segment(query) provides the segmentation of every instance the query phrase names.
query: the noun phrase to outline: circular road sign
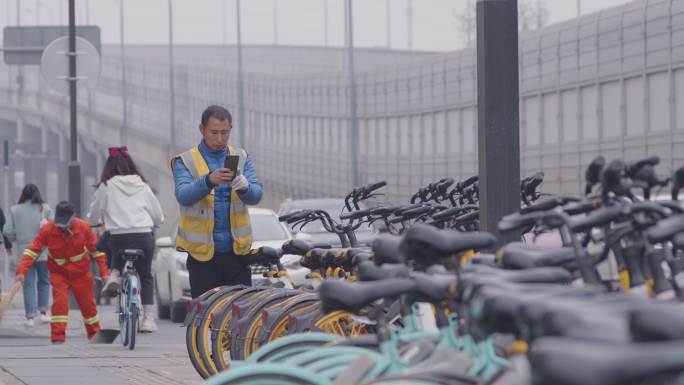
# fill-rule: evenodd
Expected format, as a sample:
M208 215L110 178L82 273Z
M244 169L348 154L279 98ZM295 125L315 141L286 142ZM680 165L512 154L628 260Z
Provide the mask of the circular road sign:
M56 39L49 44L44 50L41 59L41 72L46 82L56 91L65 95L69 95L69 71L68 36L64 36ZM76 37L76 52L77 86L92 89L95 87L101 72L101 60L100 55L96 48L88 41L80 37Z

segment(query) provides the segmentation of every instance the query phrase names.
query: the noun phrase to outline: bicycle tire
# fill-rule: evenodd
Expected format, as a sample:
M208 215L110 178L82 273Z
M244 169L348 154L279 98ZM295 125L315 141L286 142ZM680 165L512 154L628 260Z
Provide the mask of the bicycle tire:
M245 366L223 372L206 381L203 385L302 385L333 385L330 381L322 376L299 369L294 371L291 366L280 364L264 364L257 367L249 367Z
M218 297L212 299L210 304L206 306L199 318L199 324L196 331L196 341L198 353L207 372L210 376L216 374L219 370L213 355L213 349L212 349L215 320L218 316L222 319L228 316L231 304L238 300L248 298L261 293L265 288L243 288L243 289ZM219 333L223 330L218 330Z
M265 312L270 309L274 308L279 309L289 308L292 303L297 303L298 299L309 296L307 293L299 293L292 296L288 296L281 298L274 298L273 302L263 304L253 310L254 315L250 321L245 338L242 344L243 359L249 356L266 342L266 338L263 338L264 334L268 335L268 332L264 332Z
M262 310L269 306L278 304L302 293L301 292L289 291L277 291L250 306L245 316L241 317L235 325L235 329L231 335L231 358L235 352L235 359L242 360L250 354L253 350L250 349L252 340L257 338L259 329L263 323L262 314Z
M186 328L186 347L191 363L200 376L205 379L209 377L210 375L204 364L197 347L197 340L196 342L197 333L196 333L198 325L195 320L198 315L197 312L197 308L193 306L188 315L189 322ZM220 295L226 291L237 290L245 287L243 286L226 286L213 289L206 292L195 299L195 301L203 302L209 300L215 296Z
M267 343L272 342L277 339L293 333L288 327L289 325L289 316L311 309L318 301L318 297L311 295L304 298L297 298L297 300L285 307L277 309L265 309L266 312L270 313L274 311L278 313L267 316L264 320L264 324L261 329L262 335L260 336L260 340Z
M262 363L269 362L273 363L287 359L296 354L337 341L343 337L325 333L308 333L304 334L295 334L286 336L264 346L252 354L244 363Z
M139 312L138 307L134 305L131 307L127 327L128 342L128 346L129 350L133 350L135 347Z
M211 330L211 336L212 360L216 368L216 372L226 371L230 366L230 347L231 325L233 318L232 307L232 302L230 303L224 304L224 308L218 310L216 316L212 319ZM227 352L229 356L225 356Z

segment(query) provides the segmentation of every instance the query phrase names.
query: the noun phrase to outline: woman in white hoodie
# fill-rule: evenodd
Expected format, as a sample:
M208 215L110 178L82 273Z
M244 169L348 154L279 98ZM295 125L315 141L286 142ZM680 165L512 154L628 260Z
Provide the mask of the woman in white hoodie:
M154 288L151 267L155 244L153 230L163 222L163 215L160 203L141 174L124 146L111 148L87 218L91 224L103 223L106 230L110 232L109 245L112 252L112 272L103 289L103 295L112 297L116 295L120 286L120 278L125 262L119 254L122 249L140 249L144 251L144 256L133 263L141 280L141 297L144 313L143 320L140 327L140 332L152 332L158 330L153 314Z

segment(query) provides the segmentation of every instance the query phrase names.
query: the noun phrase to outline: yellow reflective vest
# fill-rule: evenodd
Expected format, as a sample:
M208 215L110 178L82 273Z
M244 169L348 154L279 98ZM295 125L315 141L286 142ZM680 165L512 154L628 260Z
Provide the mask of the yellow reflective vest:
M214 189L202 199L191 206L180 205L180 214L178 226L178 233L176 239L176 248L187 252L195 259L201 262L206 262L213 258L215 249L213 237L214 223ZM230 199L230 229L233 240L233 250L236 255L246 255L250 250L253 239L250 219L246 205L239 198L236 191L231 190ZM172 170L177 160L182 161L196 181L210 172L209 167L197 146L173 158L171 164ZM230 155L239 155L238 168L242 169L247 156L247 152L242 149L236 149L229 145L228 150Z

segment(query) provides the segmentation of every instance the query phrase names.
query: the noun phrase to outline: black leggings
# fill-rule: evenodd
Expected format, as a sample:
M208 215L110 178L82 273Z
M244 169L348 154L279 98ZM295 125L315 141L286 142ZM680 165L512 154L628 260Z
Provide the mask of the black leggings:
M120 251L126 249L139 249L144 252L144 256L133 263L141 281L141 299L143 305L152 305L154 302L154 293L153 278L151 270L152 261L155 248L155 242L153 233L145 233L112 234L109 239L109 247L112 252L112 262L113 268L119 270L122 274L125 263L125 260L119 256Z

